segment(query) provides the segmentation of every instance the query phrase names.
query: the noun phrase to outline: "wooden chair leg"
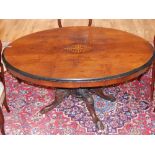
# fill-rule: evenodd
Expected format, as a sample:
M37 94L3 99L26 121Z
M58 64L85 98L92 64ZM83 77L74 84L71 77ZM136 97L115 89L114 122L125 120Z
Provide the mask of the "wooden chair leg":
M154 61L152 68L152 75L151 88L151 100L153 103L153 99L154 89L155 75L155 63ZM153 111L155 112L155 105L153 105L154 109Z
M0 108L0 130L3 136L4 134L5 136L4 123L4 117L1 107Z
M7 103L6 97L5 95L4 102L3 103L8 113L9 111L10 113L10 111L9 107Z
M151 91L151 100L153 101L154 88L155 76L155 60L152 65L152 78ZM155 37L154 35L153 45L154 43L154 49L155 47ZM153 112L155 112L155 105L153 105L154 109L153 108ZM155 104L155 103L154 102L154 104Z

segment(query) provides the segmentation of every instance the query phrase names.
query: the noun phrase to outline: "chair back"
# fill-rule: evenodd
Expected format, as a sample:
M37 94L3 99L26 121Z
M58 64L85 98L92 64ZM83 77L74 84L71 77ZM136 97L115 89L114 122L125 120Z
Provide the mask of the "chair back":
M0 39L0 54L2 51L2 44ZM0 55L0 63L1 61L1 53Z
M0 78L3 83L4 84L5 84L4 77L4 67L2 61L2 43L0 39Z
M63 28L62 27L61 19L56 20L58 21L58 24L59 28ZM92 24L92 19L89 19L88 22L88 26L91 26Z

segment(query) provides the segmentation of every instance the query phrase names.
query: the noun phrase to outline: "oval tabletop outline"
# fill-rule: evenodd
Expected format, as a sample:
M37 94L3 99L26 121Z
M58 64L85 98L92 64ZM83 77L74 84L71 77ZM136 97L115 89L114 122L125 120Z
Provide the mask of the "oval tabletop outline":
M146 68L150 66L155 58L155 53L151 44L147 41L140 37L130 33L123 31L110 28L90 27L92 28L90 28L86 27L87 30L96 29L102 29L110 31L116 31L121 33L125 33L125 35L129 35L134 37L132 38L137 38L144 42L145 43L149 46L150 46L150 51L152 51L152 55L148 61L139 67L133 69L127 72L124 72L120 74L108 76L99 77L95 78L62 78L46 77L38 75L34 75L27 72L25 72L15 67L8 62L6 57L5 56L5 52L7 52L8 48L5 49L2 55L4 63L5 63L6 67L10 70L12 70L17 73L22 75L33 79L57 82L72 82L77 83L90 82L105 81L121 78L128 76L129 76ZM60 30L59 28L57 29L46 30L38 32L33 33L22 37L14 41L10 44L9 45L11 46L15 44L17 43L15 42L20 42L20 40L24 38L30 37L36 34L52 31L61 31L67 29L85 29L85 27L65 27ZM81 49L85 48L86 47L82 46L81 45L80 50L78 50L79 53ZM71 50L75 48L73 46ZM11 48L10 49L11 51Z

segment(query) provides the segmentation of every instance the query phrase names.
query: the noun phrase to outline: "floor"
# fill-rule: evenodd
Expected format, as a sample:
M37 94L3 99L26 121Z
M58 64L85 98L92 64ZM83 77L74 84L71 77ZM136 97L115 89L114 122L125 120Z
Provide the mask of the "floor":
M28 34L42 30L56 28L58 27L57 22L57 20L53 19L44 19L28 20L30 19L24 20L17 20L19 19L13 20L7 20L9 19L3 20L1 18L0 23L0 39L3 41L12 41L27 34ZM144 38L150 42L152 43L154 35L155 35L155 19L145 19L147 20L141 19L129 19L125 20L121 19L112 19L108 20L102 19L94 19L92 25L94 26L103 27L114 28L129 32L137 35ZM64 19L66 20L62 20L62 25L67 26L78 26L83 25L81 26L87 25L88 21L89 20L70 20Z

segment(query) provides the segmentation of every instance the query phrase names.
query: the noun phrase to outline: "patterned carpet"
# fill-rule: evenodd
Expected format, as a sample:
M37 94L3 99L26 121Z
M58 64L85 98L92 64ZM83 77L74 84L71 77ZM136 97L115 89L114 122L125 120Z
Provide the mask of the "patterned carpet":
M102 134L97 131L88 111L87 110L83 101L80 100L71 96L67 98L56 108L45 115L40 115L39 110L50 103L54 100L55 89L47 89L26 84L23 81L20 85L15 78L8 73L5 74L7 90L7 98L8 102L11 112L7 113L4 107L5 125L6 134L11 135L30 135L34 134L39 135L54 135L59 134L64 135L68 134L75 135L95 135ZM96 96L93 96L95 103L95 109L99 117L103 122L106 126L106 134L113 135L113 134L120 135L131 135L129 134L148 135L155 134L155 113L152 112L153 109L152 104L150 101L150 88L149 86L151 82L151 68L142 78L140 82L136 80L123 84L114 87L104 88L105 93L109 94L113 94L116 98L116 102L107 101Z

